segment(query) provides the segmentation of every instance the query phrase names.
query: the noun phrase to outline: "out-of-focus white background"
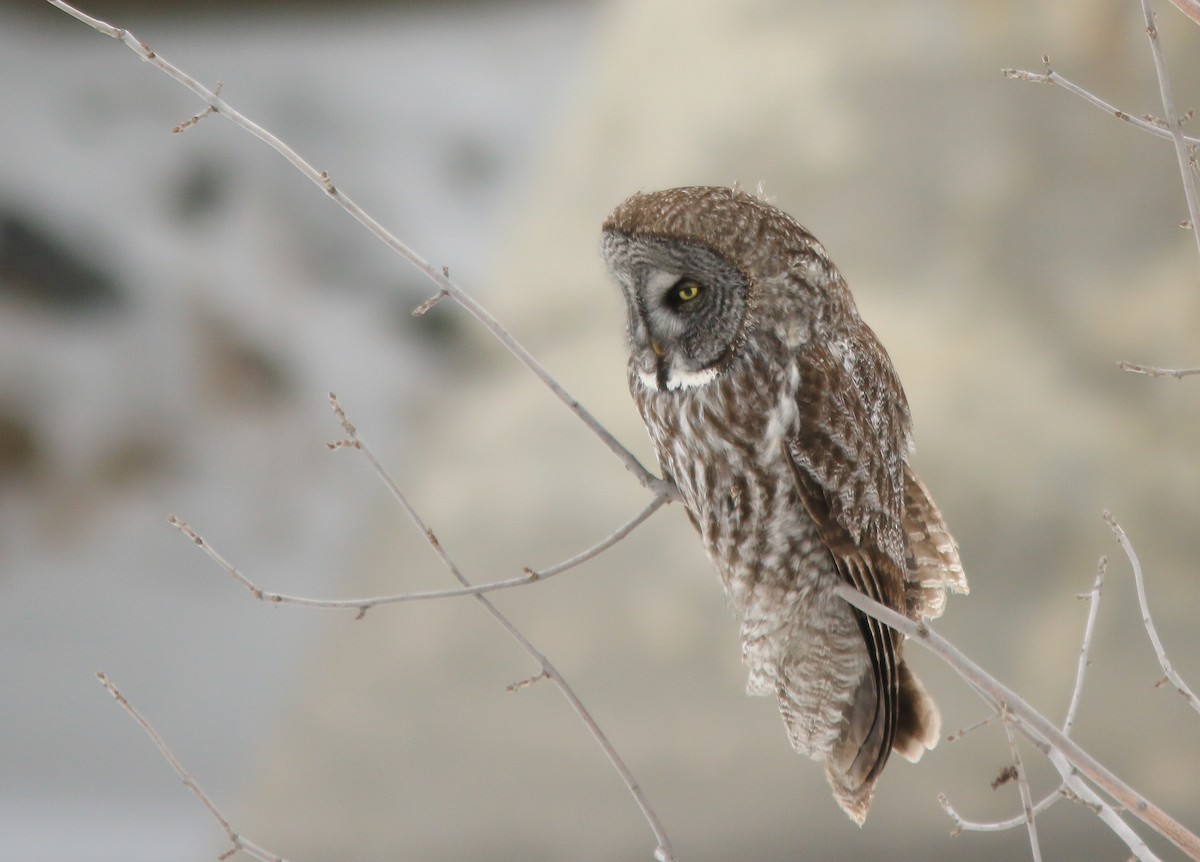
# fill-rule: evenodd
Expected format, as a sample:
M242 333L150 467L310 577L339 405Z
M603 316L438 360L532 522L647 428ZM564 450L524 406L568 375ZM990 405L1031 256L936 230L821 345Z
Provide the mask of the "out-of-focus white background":
M266 589L334 598L449 586L448 578L357 456L323 447L339 433L323 400L331 388L470 577L482 582L554 562L597 540L644 505L647 495L563 407L448 301L417 322L407 313L433 290L273 153L216 116L177 137L168 131L203 105L115 43L39 1L0 8L0 759L0 860L211 859L223 838L150 744L92 678L103 668L156 725L239 830L291 859L649 859L654 840L604 758L549 684L504 691L538 670L469 599L376 609L365 616L258 604L165 522L178 514ZM1090 751L1195 830L1200 722L1158 679L1122 557L1098 512L1112 508L1142 553L1155 618L1181 672L1199 684L1200 392L1192 381L1147 380L1116 371L1118 358L1171 366L1200 362L1200 273L1171 148L1056 89L1003 80L1000 67L1040 68L1044 52L1062 73L1136 115L1161 110L1137 3L699 2L477 2L95 7L286 140L368 210L489 306L570 390L649 464L654 461L624 387L623 307L597 255L598 224L633 190L697 183L758 184L822 238L896 362L914 410L920 469L960 540L973 594L953 600L938 629L1053 717L1066 708L1086 607L1075 599L1108 553L1109 580L1076 735ZM574 684L637 774L683 859L1022 858L1025 833L952 838L935 796L942 790L969 816L1004 817L1017 812L1016 789L988 787L1009 756L996 727L939 748L918 766L891 764L865 829L853 829L832 804L820 768L791 754L773 703L745 698L734 621L683 513L672 508L581 570L496 599ZM1090 814L1064 802L1042 820L1046 858L1123 858L1123 849ZM1162 2L1161 29L1180 104L1194 104L1200 30ZM913 659L954 731L984 713L951 673L914 648ZM1054 781L1029 751L1037 791Z

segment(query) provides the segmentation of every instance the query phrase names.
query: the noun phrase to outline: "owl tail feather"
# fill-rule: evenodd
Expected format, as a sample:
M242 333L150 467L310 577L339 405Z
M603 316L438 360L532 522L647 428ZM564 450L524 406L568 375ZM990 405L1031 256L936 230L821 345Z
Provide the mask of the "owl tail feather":
M869 677L864 680L855 710L851 713L845 734L836 754L826 761L826 774L835 800L855 824L863 825L870 807L882 763L868 772L864 765L876 762L881 736L874 726L867 730L866 717L874 712L874 691L868 685ZM899 707L892 750L911 762L917 762L926 751L936 746L940 734L941 718L937 707L919 680L902 660L899 666Z
M925 751L935 747L940 737L941 717L937 706L920 681L911 671L906 662L901 662L899 669L899 708L893 750L909 761L914 763L920 760Z
M845 781L845 776L837 771L832 765L827 763L826 768L826 775L833 793L834 799L855 824L863 827L874 793L875 778L857 787L851 787Z

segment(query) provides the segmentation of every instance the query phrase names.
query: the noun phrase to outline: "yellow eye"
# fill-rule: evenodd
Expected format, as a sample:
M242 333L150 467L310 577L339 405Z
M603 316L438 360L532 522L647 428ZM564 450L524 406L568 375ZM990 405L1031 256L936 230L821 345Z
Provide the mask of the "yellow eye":
M689 281L678 288L676 292L676 296L680 302L688 302L696 298L700 292L700 286L694 282Z

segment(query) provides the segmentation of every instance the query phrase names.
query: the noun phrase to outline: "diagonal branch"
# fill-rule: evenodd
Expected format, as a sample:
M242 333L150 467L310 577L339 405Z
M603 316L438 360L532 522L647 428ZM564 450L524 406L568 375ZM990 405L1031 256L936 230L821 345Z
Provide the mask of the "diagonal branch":
M221 827L232 847L220 856L221 861L227 859L239 850L262 862L287 862L284 859L249 840L235 831L227 817L221 812L178 759L163 738L151 724L114 685L103 672L98 672L97 678L109 693L146 733L186 787L204 806Z
M208 113L219 114L271 147L375 236L437 285L440 294L448 296L479 322L589 428L642 484L656 494L677 501L679 493L672 483L653 474L625 447L544 368L533 355L480 304L450 279L445 268L436 268L401 241L336 186L327 171L319 171L279 138L232 107L213 90L207 88L193 77L169 62L130 32L85 14L62 0L46 1L103 34L110 36L125 45L144 61L148 62L191 91L206 103L209 109L195 116L193 121ZM179 132L194 122L189 121L176 128Z
M1062 753L1051 748L1046 756L1059 772L1063 780L1064 789L1059 791L1068 794L1084 805L1090 808L1126 845L1138 862L1161 862L1129 824L1122 820L1116 809L1104 800L1083 780L1066 757Z
M1184 14L1196 23L1200 25L1200 0L1171 0L1172 4Z
M1170 131L1153 118L1140 118L1116 107L1080 86L1072 82L1050 68L1048 57L1044 55L1042 59L1046 66L1044 74L1010 68L1001 70L1005 78L1036 83L1047 83L1056 85L1081 98L1111 115L1140 129L1163 139L1173 139ZM1193 146L1200 145L1200 138L1184 136L1185 143Z
M1017 729L1046 756L1058 751L1072 773L1085 777L1122 806L1173 843L1190 859L1200 862L1200 838L1131 787L1077 744L1012 690L1005 686L932 629L925 621L916 622L859 592L847 583L839 583L835 588L838 595L856 608L904 634L942 659L987 701L997 708L1006 710Z

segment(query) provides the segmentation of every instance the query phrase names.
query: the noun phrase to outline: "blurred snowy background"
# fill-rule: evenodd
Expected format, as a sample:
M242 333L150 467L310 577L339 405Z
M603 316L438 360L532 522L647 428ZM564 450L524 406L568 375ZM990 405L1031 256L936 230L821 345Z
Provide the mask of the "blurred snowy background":
M325 451L338 432L323 399L332 388L469 576L486 581L559 560L603 536L645 504L645 493L561 406L449 302L417 321L408 312L433 290L268 149L214 116L179 137L168 130L202 108L190 94L116 44L37 0L0 6L0 743L0 860L194 860L221 852L220 832L91 675L102 668L144 710L240 831L292 859L649 859L653 838L602 756L548 684L506 694L504 688L537 670L468 599L347 614L258 604L165 523L176 513L268 590L336 597L448 586L445 575L354 453ZM1085 608L1072 597L1090 585L1100 553L1113 559L1078 734L1085 747L1195 829L1200 729L1159 677L1135 609L1125 563L1097 513L1111 507L1141 552L1160 629L1182 673L1199 682L1200 392L1194 383L1123 376L1116 359L1182 366L1200 361L1198 268L1171 149L1056 89L1004 81L1001 66L1038 69L1046 51L1059 71L1136 115L1160 110L1137 3L780 2L772 0L471 1L392 4L101 4L84 8L125 27L285 140L400 237L484 301L648 465L653 459L624 387L622 307L596 252L599 222L629 192L685 183L758 183L824 241L896 362L914 409L920 468L960 540L973 595L952 601L940 629L1053 717L1065 710ZM1008 752L995 728L937 750L919 766L891 765L865 830L851 828L831 802L819 768L790 754L773 704L745 698L734 624L683 513L670 509L586 568L498 600L574 684L641 780L684 859L1023 858L1025 833L949 838L937 791L980 818L1016 812L1015 788L989 789ZM1125 858L1121 847L1088 813L1064 804L1044 819L1047 858ZM1162 3L1164 43L1183 107L1197 100L1200 31ZM978 719L983 710L946 669L912 651L952 730Z

